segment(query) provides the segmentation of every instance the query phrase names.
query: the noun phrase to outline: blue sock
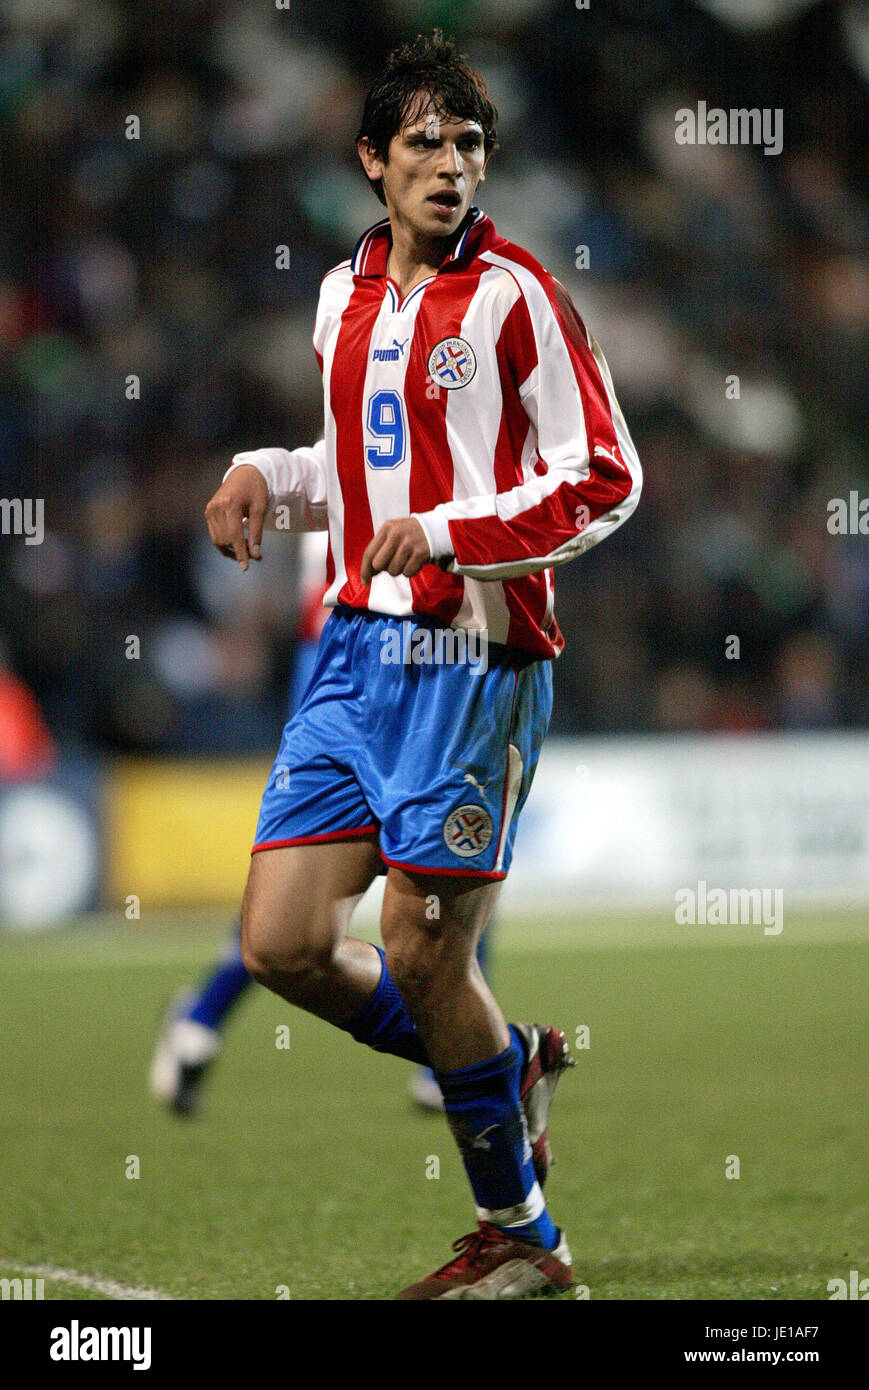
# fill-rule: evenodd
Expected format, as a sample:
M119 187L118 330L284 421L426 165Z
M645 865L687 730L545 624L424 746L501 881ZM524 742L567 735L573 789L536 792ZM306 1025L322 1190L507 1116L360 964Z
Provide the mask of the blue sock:
M359 1013L343 1026L357 1042L366 1044L374 1049L429 1066L427 1053L395 984L388 972L383 951L375 946L381 959L381 977L375 992Z
M227 950L226 959L219 964L203 984L190 1007L185 1012L185 1016L207 1027L217 1030L223 1025L231 1009L252 981L242 961L240 939L237 929Z
M516 1036L511 1032L511 1046L493 1059L451 1072L434 1072L443 1095L447 1119L457 1141L476 1201L478 1219L489 1223L515 1237L552 1249L558 1244L559 1234L549 1215L533 1167L527 1130L520 1106L519 1093L523 1053Z

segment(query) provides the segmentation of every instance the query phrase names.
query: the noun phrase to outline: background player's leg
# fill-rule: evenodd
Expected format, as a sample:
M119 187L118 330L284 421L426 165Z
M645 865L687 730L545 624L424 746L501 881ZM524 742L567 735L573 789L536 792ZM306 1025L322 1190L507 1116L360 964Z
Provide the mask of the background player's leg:
M203 1078L220 1048L220 1032L234 1006L252 982L242 960L240 940L241 922L238 918L222 956L197 991L181 991L172 1002L164 1017L158 1036L150 1068L149 1081L151 1093L181 1116L195 1115L200 1107Z
M252 982L250 976L244 966L241 951L241 920L239 915L228 939L223 958L218 960L191 1000L183 1016L214 1030L219 1030L226 1021L233 1007Z

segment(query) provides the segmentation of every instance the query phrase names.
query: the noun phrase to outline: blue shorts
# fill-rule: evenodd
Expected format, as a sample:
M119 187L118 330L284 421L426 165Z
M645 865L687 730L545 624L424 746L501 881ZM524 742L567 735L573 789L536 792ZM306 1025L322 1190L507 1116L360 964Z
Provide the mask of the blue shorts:
M263 795L253 851L378 835L383 862L409 871L503 879L509 869L519 814L529 793L553 704L551 663L505 647L474 648L473 634L463 660L446 660L455 650L455 633L425 618L397 618L338 606L325 624L315 668L300 708L287 725Z

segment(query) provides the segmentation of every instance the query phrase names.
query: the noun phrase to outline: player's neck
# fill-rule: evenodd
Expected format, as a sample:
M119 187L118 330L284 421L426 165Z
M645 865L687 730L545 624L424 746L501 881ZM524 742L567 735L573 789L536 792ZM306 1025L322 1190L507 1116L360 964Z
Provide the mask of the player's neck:
M443 238L419 238L413 230L391 218L392 246L387 261L387 273L397 284L403 300L416 285L435 274L457 239L456 234Z

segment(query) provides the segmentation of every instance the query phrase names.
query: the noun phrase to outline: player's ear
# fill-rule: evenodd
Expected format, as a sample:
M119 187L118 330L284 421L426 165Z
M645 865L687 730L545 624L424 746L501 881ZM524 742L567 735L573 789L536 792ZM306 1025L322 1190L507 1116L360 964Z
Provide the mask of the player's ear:
M382 173L382 160L372 151L368 137L361 137L357 143L357 151L366 174L370 178L379 178Z

